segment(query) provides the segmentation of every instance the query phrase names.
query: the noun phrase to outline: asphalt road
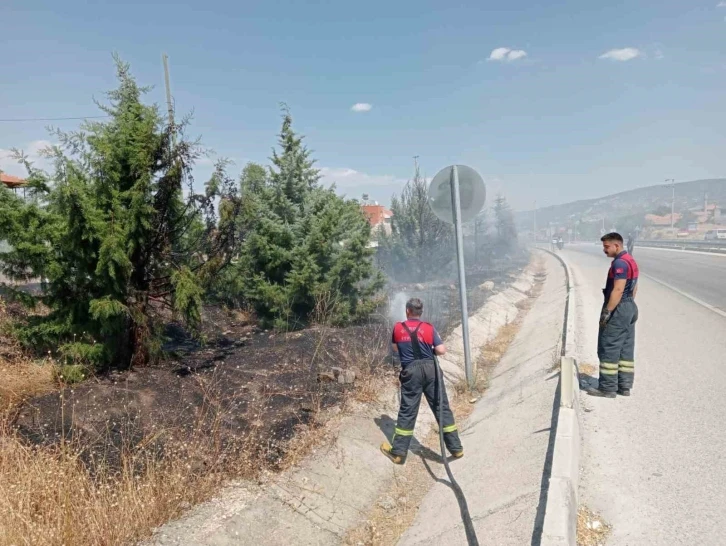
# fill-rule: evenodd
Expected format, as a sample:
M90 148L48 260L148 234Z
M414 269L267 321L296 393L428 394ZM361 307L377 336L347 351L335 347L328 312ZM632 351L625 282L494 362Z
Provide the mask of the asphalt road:
M726 312L726 255L713 255L679 251L647 248L640 248L636 247L633 254L643 274L670 285L711 305ZM601 244L572 244L568 250L602 256L603 267L607 267L607 259L602 252ZM602 281L604 286L605 270Z
M607 545L726 545L726 428L723 421L726 413L726 318L645 277L641 279L637 301L640 311L636 340L636 377L631 398L601 399L582 395L584 431L581 489L581 502L600 513L605 521L613 525L613 534ZM715 305L723 306L726 300L726 258L636 248L635 255L643 271ZM593 245L589 248L567 248L562 254L571 265L575 286L577 359L580 364L590 364L596 376L598 365L596 350L597 323L608 260Z

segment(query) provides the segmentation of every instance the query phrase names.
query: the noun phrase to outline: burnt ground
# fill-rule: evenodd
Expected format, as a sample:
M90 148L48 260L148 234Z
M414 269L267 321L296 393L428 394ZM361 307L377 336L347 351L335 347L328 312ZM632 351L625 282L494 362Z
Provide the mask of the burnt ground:
M386 364L385 325L377 324L338 329L320 327L284 334L259 330L237 313L210 306L205 309L207 343L202 345L192 339L177 324L168 327L167 360L157 366L140 368L127 372L113 372L29 401L19 412L15 424L21 434L36 445L57 444L62 438L83 447L83 457L88 463L102 461L112 468L120 464L122 450L149 444L162 452L172 438L174 445L194 440L223 452L231 446L255 455L260 467L277 469L282 462L286 446L300 426L318 427L317 417L323 409L343 403L347 391L356 387L318 378L320 372L328 372L332 366L356 370L357 375L382 373L391 366Z
M36 445L54 445L70 440L81 449L81 457L93 470L101 460L103 468L117 469L125 460L122 453L143 451L156 456L170 449L197 450L196 464L206 464L211 458L245 455L253 474L263 469L280 470L285 464L285 456L296 433L322 426L325 409L342 406L348 397L355 394L362 379L393 372L388 344L392 319L384 311L370 324L339 329L316 327L287 334L261 330L242 313L206 305L203 316L205 344L193 339L177 324L167 326L166 359L158 365L98 376L76 385L27 401L18 413L14 425L23 436ZM458 322L459 298L455 283L430 283L390 286L391 297L399 292L423 298L431 320L445 336ZM490 294L479 285L493 279L496 293L527 261L514 260L467 274L470 312L480 307ZM351 385L328 380L326 373L334 367L355 371L358 379Z

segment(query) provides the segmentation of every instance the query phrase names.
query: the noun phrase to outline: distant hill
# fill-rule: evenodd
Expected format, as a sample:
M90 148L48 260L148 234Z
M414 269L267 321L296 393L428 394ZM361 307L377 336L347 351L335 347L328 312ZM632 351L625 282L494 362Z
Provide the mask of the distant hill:
M582 224L591 224L605 220L606 226L615 225L623 219L641 217L659 210L670 212L672 190L670 184L664 184L631 190L599 198L584 200L541 208L536 211L537 225L541 228L553 223L560 226L570 226L578 222ZM684 211L696 207L703 207L706 196L709 204L717 204L726 209L726 179L706 179L675 184L675 212ZM531 230L533 223L533 210L515 213L521 230Z

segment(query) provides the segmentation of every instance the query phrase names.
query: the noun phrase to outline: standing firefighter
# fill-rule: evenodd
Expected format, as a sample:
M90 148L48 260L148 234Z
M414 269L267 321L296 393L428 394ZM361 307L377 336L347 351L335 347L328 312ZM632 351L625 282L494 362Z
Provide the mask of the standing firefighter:
M604 292L604 304L601 312L598 342L598 355L600 362L598 389L590 389L588 394L609 398L615 398L617 394L629 397L634 379L635 324L638 318L638 309L634 300L637 293L637 286L639 271L637 264L631 255L623 250L623 237L617 233L608 233L601 238L604 253L613 260L609 270Z
M437 373L434 355L443 355L447 350L433 325L420 320L423 310L423 304L419 298L411 298L406 305L407 320L396 324L392 336L393 349L398 352L402 367L399 377L401 386L401 402L394 434L391 445L386 442L381 445L381 450L394 464L404 464L413 435L421 398L423 393L438 422L439 416L439 395L438 388L442 389L443 408L442 406L443 422L438 425L443 427L445 444L450 453L456 458L463 458L463 450L459 437L453 414L450 408L444 384L437 380Z

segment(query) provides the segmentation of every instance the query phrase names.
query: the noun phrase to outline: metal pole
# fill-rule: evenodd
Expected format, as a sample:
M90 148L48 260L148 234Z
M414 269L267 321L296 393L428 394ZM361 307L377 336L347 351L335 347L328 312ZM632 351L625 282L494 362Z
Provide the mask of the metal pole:
M673 179L665 179L665 183L671 182L672 188L672 192L671 213L671 229L675 228L674 227L674 214L675 192L675 180Z
M467 383L471 389L474 387L474 378L471 359L469 341L468 316L468 310L466 292L465 267L464 260L463 237L461 219L461 210L458 173L457 166L452 166L451 182L452 206L454 223L455 227L460 299L462 318L462 333L464 349L465 367L465 372Z
M671 229L675 228L674 227L674 213L675 193L675 183L673 179L672 184L672 196L671 217Z

